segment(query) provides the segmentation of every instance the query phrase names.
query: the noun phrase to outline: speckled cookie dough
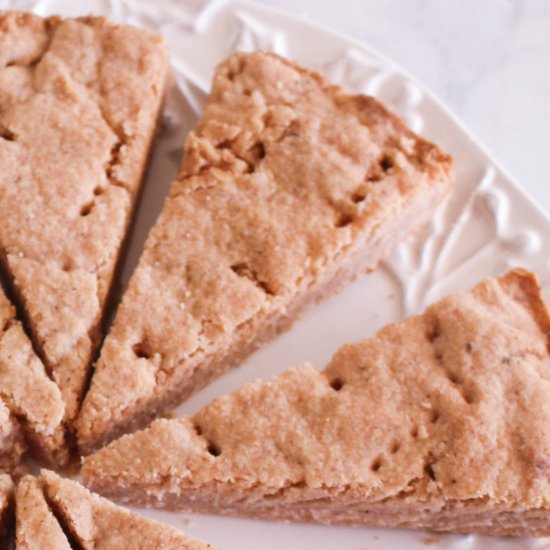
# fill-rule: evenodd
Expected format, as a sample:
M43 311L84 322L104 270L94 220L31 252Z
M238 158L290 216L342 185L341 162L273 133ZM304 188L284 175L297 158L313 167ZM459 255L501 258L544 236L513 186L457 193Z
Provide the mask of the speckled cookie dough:
M192 417L155 421L146 430L122 437L83 461L83 482L101 494L123 501L176 509L283 520L482 533L494 535L550 535L550 489L548 457L550 453L550 317L534 275L517 269L498 279L488 279L466 292L455 294L429 307L424 314L383 328L370 339L340 348L322 373L308 364L285 372L270 382L255 382L210 403Z
M124 25L115 25L102 18L92 17L77 19L43 18L30 14L3 12L0 17L0 265L20 305L35 345L64 396L66 420L72 420L77 413L91 362L100 339L100 326L115 267L128 227L147 156L161 102L167 65L167 54L163 39L154 33Z

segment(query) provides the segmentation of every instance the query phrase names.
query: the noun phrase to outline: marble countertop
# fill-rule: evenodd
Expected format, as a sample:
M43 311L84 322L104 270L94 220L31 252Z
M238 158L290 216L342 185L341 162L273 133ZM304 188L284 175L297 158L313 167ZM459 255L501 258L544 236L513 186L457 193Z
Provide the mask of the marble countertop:
M534 201L550 216L550 3L537 0L401 0L256 0L262 3L296 13L360 40L400 65L442 99L464 123Z

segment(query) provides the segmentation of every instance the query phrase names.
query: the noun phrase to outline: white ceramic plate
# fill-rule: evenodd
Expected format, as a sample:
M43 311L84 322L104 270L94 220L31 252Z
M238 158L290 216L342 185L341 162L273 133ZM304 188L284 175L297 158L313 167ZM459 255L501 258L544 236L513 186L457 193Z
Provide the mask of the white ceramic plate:
M321 369L341 344L367 337L383 325L422 310L427 304L448 293L467 288L487 275L496 275L516 264L536 270L550 299L550 241L544 238L550 231L550 223L450 113L420 85L387 60L357 42L299 18L244 1L110 0L0 0L0 8L31 10L41 14L84 15L90 13L106 15L116 20L153 28L163 33L169 42L177 85L170 90L163 118L163 129L156 143L121 285L125 285L136 263L146 235L159 212L171 181L179 165L184 139L200 113L215 65L234 50L269 49L323 72L349 90L371 94L385 102L409 122L413 129L439 144L456 159L457 181L451 198L435 215L431 225L415 240L404 244L376 273L363 276L335 296L309 311L291 330L249 358L243 366L222 377L178 408L178 414L191 413L213 398L256 378L268 379L287 368L309 360ZM499 549L550 549L550 539L504 539L455 535L433 535L420 532L270 523L262 521L140 510L142 514L159 519L226 550L264 549L368 550L398 548Z

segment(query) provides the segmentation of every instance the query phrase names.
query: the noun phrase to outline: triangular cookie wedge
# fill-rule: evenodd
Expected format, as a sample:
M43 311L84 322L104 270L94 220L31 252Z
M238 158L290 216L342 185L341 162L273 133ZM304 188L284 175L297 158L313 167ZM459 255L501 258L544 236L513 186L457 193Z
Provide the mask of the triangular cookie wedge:
M59 388L48 376L43 364L34 352L32 345L15 315L15 310L0 287L0 470L9 470L17 465L29 445L46 464L57 465L64 464L68 458L63 421L65 408Z
M368 340L340 348L323 373L308 365L289 370L269 383L257 381L211 403L193 417L155 421L146 430L125 436L84 460L82 474L86 485L102 494L132 503L271 519L513 535L550 535L550 317L533 274L517 270L435 303L422 315L385 327Z
M37 550L49 547L57 549L71 548L68 538L79 548L83 550L137 549L150 550L208 550L212 546L187 536L170 526L144 518L91 493L77 482L62 478L50 471L43 470L39 478L25 477L18 489L16 502L17 518L16 550Z
M319 74L304 69L272 53L236 54L218 67L203 118L187 140L183 165L146 246L103 348L78 423L79 446L84 453L168 410L287 327L305 307L340 287L362 270L371 269L400 241L426 222L451 186L451 159L436 147L417 136L373 98L348 95Z
M42 550L46 548L51 548L55 550L71 550L71 546L67 537L57 519L51 510L45 498L41 481L33 476L25 476L19 483L16 494L16 550Z
M9 475L0 473L0 550L6 549L9 538L9 534L13 517L13 483Z
M66 405L66 416L70 419L76 415L88 375L89 367L99 343L101 323L115 268L127 231L143 172L161 101L167 65L167 53L161 37L148 31L109 23L105 19L92 17L70 20L53 17L44 19L31 14L4 12L0 16L0 221L0 264L18 301L39 353L61 389Z

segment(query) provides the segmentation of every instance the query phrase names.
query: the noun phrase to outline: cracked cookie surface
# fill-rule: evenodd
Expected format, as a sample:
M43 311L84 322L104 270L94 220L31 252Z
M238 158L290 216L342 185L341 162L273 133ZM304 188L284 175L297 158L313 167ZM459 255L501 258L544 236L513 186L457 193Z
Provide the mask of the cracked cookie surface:
M322 373L308 365L287 371L270 382L255 382L210 403L192 417L155 421L146 430L122 437L83 461L83 479L89 487L113 499L161 507L274 519L511 535L548 535L550 531L550 437L547 426L550 421L550 319L534 275L518 269L498 279L488 279L467 292L458 293L433 305L422 315L383 328L368 340L342 347Z
M16 538L16 548L23 550L39 550L50 547L61 550L77 547L83 550L108 550L122 548L177 550L215 550L209 545L192 538L167 525L140 516L114 504L90 492L77 482L62 478L50 471L43 470L38 478L27 476L21 482L18 488L16 497L17 513Z
M45 19L29 14L7 12L0 15L0 169L0 262L40 355L61 390L66 406L66 417L70 420L76 415L92 359L100 340L100 327L117 260L127 231L161 102L167 64L167 54L162 38L148 31L110 23L102 18L61 19L56 17Z
M424 223L448 191L452 180L452 160L436 147L409 131L404 124L371 97L349 95L320 76L273 54L259 53L234 55L218 67L203 117L187 139L182 167L158 220L151 232L102 351L77 424L80 449L86 452L164 412L226 370L291 323L305 307L345 284L359 271L372 268L400 241Z
M36 456L47 464L59 466L68 461L69 455L65 439L64 414L65 408L59 388L47 375L45 367L34 351L32 345L21 324L15 317L15 309L0 287L0 470L10 471L18 465L22 457L29 447L34 451Z

